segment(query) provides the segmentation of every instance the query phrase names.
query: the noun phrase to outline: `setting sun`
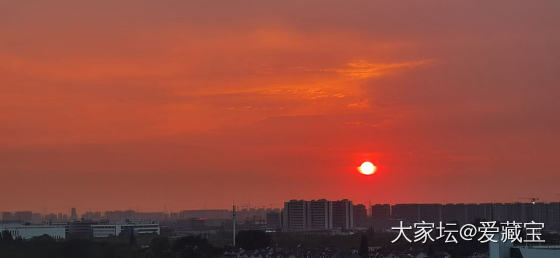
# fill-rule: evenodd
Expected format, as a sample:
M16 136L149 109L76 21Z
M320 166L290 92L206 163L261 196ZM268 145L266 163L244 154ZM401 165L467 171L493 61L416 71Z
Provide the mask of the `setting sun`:
M368 161L364 161L358 168L358 171L363 174L366 175L370 175L374 174L376 170L376 166L372 163Z

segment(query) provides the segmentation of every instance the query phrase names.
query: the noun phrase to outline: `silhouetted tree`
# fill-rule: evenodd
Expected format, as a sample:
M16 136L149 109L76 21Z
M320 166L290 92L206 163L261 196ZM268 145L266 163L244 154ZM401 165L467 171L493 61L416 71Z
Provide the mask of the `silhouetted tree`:
M150 243L150 248L156 256L157 257L167 257L167 254L171 252L170 247L171 249L171 246L168 238L166 237L155 237Z
M173 244L171 250L177 255L179 255L175 257L214 257L218 256L224 252L222 250L214 247L205 239L199 236L187 236L177 239Z
M237 246L244 249L249 250L253 250L263 248L270 246L271 240L270 236L263 231L259 230L243 230L238 232L237 237Z
M3 231L2 231L0 235L1 239L2 242L6 243L10 243L10 242L14 241L14 239L11 233L7 230Z

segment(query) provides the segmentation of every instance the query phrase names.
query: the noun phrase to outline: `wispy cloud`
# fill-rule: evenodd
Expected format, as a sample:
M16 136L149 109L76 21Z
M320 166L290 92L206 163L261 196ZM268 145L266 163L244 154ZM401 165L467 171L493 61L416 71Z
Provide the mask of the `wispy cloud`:
M349 62L345 68L337 69L330 70L341 74L348 77L359 79L364 79L368 78L381 76L395 70L405 68L412 68L421 66L429 64L435 61L432 59L422 59L424 60L402 62L392 63L374 63L364 60L358 60Z

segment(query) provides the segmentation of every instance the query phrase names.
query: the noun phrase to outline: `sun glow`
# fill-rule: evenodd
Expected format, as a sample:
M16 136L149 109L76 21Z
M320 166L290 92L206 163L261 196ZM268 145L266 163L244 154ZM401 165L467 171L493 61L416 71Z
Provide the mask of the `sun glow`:
M374 164L368 161L365 161L357 168L360 173L366 175L370 175L374 174L377 168L376 167Z

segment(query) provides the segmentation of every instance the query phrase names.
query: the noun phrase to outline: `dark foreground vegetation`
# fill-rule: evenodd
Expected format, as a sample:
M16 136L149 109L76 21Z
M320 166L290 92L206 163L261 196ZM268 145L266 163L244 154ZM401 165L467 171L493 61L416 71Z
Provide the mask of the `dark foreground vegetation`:
M85 239L74 239L61 241L57 241L47 236L36 237L30 240L13 239L3 234L0 244L0 258L173 258L196 257L219 257L223 255L224 250L212 245L205 239L198 237L184 237L175 239L171 239L166 237L155 237L150 240L148 244L143 245L135 243L135 241L124 241L117 239L110 241L96 241Z
M237 250L223 244L225 239L218 241L211 238L210 240L196 236L173 238L161 236L151 236L142 238L131 235L101 240L79 239L57 240L47 236L37 237L29 240L15 239L7 232L1 232L0 237L0 258L174 258L197 257L222 257L225 253ZM237 233L237 247L247 250L271 250L269 248L292 254L329 250L339 252L356 253L363 257L367 256L368 247L377 247L376 252L381 253L401 252L405 250L411 250L422 251L429 255L444 251L454 257L466 257L474 253L484 253L488 251L488 245L473 241L461 241L457 244L446 244L441 240L425 243L409 243L405 241L390 243L394 236L390 234L374 233L371 229L361 234L343 235L282 233L268 233L256 230L244 230ZM548 244L560 244L560 235L548 235L543 235Z

